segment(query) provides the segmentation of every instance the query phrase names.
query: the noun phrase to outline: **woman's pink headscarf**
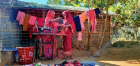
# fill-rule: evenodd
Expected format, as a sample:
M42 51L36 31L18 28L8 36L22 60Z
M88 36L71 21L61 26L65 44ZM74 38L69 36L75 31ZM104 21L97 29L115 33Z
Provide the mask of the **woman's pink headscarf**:
M55 12L50 10L49 10L46 16L45 22L45 26L49 23L46 23L50 21L48 20L53 20L55 15Z
M75 24L72 17L70 13L70 11L66 10L68 11L64 11L63 13L66 17L65 20L67 20L66 23L71 24L73 32L74 31L76 30Z

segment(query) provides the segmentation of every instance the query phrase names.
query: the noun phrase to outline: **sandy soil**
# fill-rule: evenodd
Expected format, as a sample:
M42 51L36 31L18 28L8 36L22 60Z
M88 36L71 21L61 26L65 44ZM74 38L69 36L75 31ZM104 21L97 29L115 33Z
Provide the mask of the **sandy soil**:
M91 60L93 61L104 64L104 65L113 66L140 66L140 43L136 44L132 44L132 42L131 41L127 41L126 43L125 41L125 47L120 48L108 47L101 52L98 56L99 57L95 57ZM84 50L80 50L73 48L73 58L75 59L70 59L66 61L69 61L70 62L74 60L85 61L87 61L94 55L92 54L96 54L96 52L100 51L96 49L93 49L89 51ZM36 60L35 63L42 62L40 63L46 64L50 64L61 63L66 60L57 59L53 60Z

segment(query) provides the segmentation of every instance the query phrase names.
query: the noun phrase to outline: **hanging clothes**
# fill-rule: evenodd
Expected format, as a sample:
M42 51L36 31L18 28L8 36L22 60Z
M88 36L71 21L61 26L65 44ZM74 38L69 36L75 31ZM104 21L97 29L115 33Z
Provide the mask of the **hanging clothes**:
M82 14L79 15L81 26L82 31L79 32L78 35L78 40L81 41L82 39L82 32L85 28L84 27L83 19Z
M30 16L29 22L27 22L31 25L34 25L37 19L38 18L34 16Z
M82 14L79 15L81 27L82 31L85 29L83 21Z
M25 13L20 11L19 10L16 18L16 20L20 21L19 22L19 25L23 25L25 16Z
M32 34L34 25L29 25L29 34L30 40L32 38Z
M29 25L28 23L30 16L31 15L27 14L26 13L23 25L23 31L28 31Z
M91 10L90 11L90 19L93 32L96 33L96 26L97 22L96 21L95 10L93 9Z
M84 23L86 19L87 19L84 13L82 13L82 18Z
M43 27L44 25L45 18L37 18L38 24L39 27Z
M36 33L38 32L38 26L39 28L38 24L37 26L38 22L37 20L34 25L33 30L34 32L36 30L35 34Z
M29 36L31 40L32 36L32 33L40 33L40 30L37 31L36 27L35 29L32 29L36 26L34 25L29 25ZM42 36L38 35L37 36L37 40L40 40L40 37Z
M81 41L82 39L82 31L78 32L78 40Z
M18 13L18 9L16 9L12 8L12 10L10 14L10 18L9 18L12 23L16 20L16 17Z
M82 31L81 26L80 20L79 16L75 16L74 18L73 16L74 23L75 21L76 31Z
M72 26L68 28L67 26L68 29L66 30L68 31L64 30L65 34L67 34L67 36L63 36L63 42L64 48L63 49L64 55L68 56L72 56L72 52L71 43L73 32L74 30L75 32L75 24L71 15L69 11L64 11L63 14L64 14L66 18L63 20L63 24L65 25L70 24Z
M88 11L84 12L84 13L86 17L86 18L90 18L90 13L91 12Z
M44 25L45 18L37 18L38 23L37 26L39 27L43 27ZM42 35L37 35L37 40L40 40L41 36ZM40 33L40 30L38 30L38 33Z
M100 14L102 12L98 9L100 8L95 8L97 9L93 9L95 10L95 14Z

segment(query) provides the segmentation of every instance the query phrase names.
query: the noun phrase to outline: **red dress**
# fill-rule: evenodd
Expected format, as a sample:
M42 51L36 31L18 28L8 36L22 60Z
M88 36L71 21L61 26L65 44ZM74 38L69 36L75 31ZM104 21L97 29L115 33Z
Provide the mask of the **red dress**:
M71 56L72 56L72 52L71 43L72 35L71 28L68 28L67 33L66 31L67 36L64 36L63 39L63 46L64 44L63 52L64 50L64 55Z
M65 18L63 23L65 24L63 25L71 25L71 27L66 27L69 28L65 31L64 31L67 35L68 36L63 36L63 41L64 49L63 47L64 55L71 56L72 56L72 52L71 43L73 33L72 32L76 30L75 25L75 24L71 15L69 11L64 11L65 16L66 14L66 18Z

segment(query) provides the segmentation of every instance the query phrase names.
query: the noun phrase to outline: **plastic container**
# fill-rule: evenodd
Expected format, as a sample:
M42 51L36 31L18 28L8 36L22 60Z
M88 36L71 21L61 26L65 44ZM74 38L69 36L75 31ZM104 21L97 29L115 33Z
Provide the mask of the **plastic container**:
M19 49L11 48L7 48L9 49L4 49L0 50L1 54L1 65L0 66L9 65L13 65L16 60L16 54L17 56L16 51Z
M18 51L18 56L20 65L21 64L29 64L33 63L34 53L34 51L35 47L17 47Z

